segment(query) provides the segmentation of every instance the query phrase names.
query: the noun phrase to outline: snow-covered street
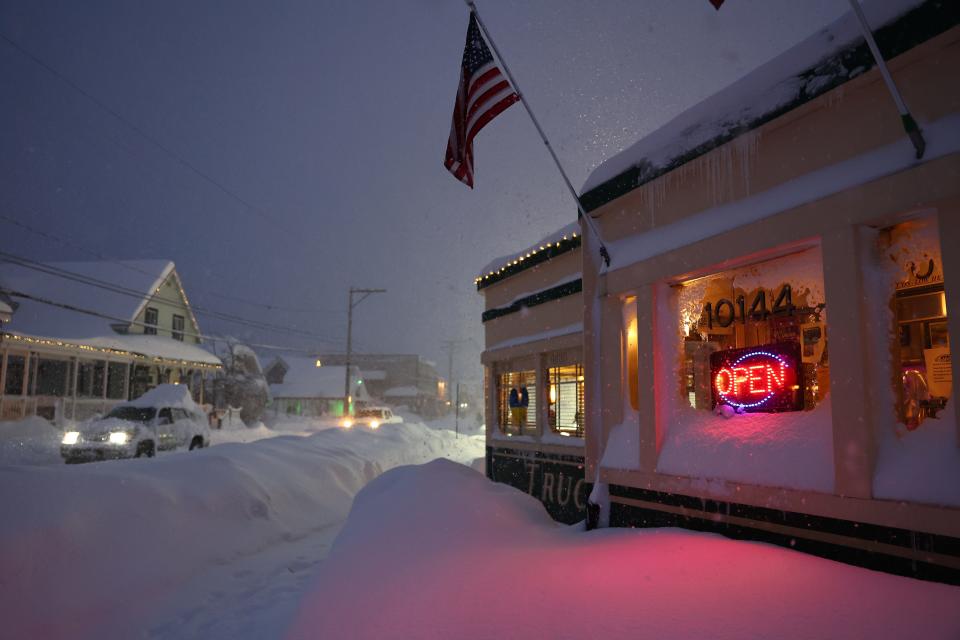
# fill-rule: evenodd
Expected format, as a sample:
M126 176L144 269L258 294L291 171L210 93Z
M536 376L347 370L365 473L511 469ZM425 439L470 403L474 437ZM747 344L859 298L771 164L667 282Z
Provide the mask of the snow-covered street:
M483 454L483 440L412 422L378 429L325 429L312 434L270 437L244 444L228 443L197 452L162 455L157 458L105 462L77 466L15 465L0 467L0 498L8 515L0 524L0 612L12 637L127 637L151 633L160 637L235 637L235 624L247 631L270 622L260 610L291 611L303 579L321 558L349 511L354 494L386 469L446 457L469 465Z

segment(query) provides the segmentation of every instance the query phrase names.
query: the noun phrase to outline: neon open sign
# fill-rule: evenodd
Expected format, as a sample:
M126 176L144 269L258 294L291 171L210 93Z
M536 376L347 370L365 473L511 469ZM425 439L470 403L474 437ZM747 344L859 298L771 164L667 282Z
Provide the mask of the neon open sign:
M773 412L801 410L803 406L801 358L799 343L788 342L741 349L717 351L711 355L711 382L715 404L726 404L752 412Z

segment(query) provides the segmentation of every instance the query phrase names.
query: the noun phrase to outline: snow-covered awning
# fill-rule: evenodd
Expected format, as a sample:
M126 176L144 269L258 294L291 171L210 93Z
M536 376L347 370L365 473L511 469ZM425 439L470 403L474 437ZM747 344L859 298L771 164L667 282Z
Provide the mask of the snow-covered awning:
M192 368L209 368L218 369L223 366L220 359L199 346L166 338L149 335L116 335L90 338L64 339L29 335L16 332L5 331L2 335L4 341L30 348L49 347L82 354L126 357L169 366L182 366Z
M852 11L836 21L675 118L595 169L584 184L581 199L586 210L591 211L660 176L863 74L875 65ZM889 59L960 23L958 3L933 0L870 0L862 4L881 50Z
M479 290L526 269L537 265L559 255L579 247L581 243L579 222L573 222L550 234L533 245L522 250L518 253L500 257L490 262L484 267L479 276L475 278L475 284Z

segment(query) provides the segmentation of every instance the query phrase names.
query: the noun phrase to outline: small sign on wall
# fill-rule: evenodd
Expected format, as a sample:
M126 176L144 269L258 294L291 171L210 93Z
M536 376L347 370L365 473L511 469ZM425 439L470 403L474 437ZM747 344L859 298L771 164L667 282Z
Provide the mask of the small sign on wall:
M717 351L710 355L712 392L715 405L726 404L748 412L778 412L803 410L801 352L799 342L786 342L746 348Z

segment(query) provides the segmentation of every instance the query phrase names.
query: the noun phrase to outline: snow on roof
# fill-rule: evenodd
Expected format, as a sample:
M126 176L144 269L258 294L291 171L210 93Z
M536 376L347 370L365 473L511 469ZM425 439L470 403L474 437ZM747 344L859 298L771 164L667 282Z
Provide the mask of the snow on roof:
M584 206L588 210L592 210L793 108L861 74L874 65L869 52L855 52L851 49L864 43L857 20L851 11L844 16L710 97L692 107L622 152L598 166L588 178L582 189ZM862 5L867 18L883 49L882 37L877 31L922 4L933 14L952 11L935 2L919 0L867 0ZM908 38L905 34L898 32L891 37ZM896 42L902 52L904 42ZM950 25L936 25L944 29Z
M7 262L0 263L0 288L17 291L56 302L94 311L129 322L134 320L143 305L174 269L173 262L166 260L133 260L113 262L61 262L43 263L47 266L142 293L142 297L109 291L99 287L66 279ZM27 334L72 339L111 335L115 332L110 325L120 322L44 304L33 300L16 298L19 305L7 329Z
M276 359L287 366L282 383L270 384L270 390L272 398L340 398L344 396L345 366L316 366L317 358L285 356ZM351 394L358 399L365 399L368 395L360 377L359 371L355 366L351 366Z
M547 260L554 256L576 248L580 246L580 229L579 222L573 222L553 232L532 245L515 254L510 254L494 259L484 266L479 276L474 280L479 289L502 279Z
M180 408L197 413L203 413L202 409L194 402L187 385L167 384L161 384L135 399L122 404L126 406L137 407L154 407L158 408L169 407Z
M135 334L123 335L119 334L89 338L63 339L31 335L20 332L10 332L4 331L2 335L6 339L44 346L51 346L88 352L100 352L108 354L116 352L126 353L148 359L160 359L186 365L203 365L216 368L222 366L221 359L200 346L158 336Z

